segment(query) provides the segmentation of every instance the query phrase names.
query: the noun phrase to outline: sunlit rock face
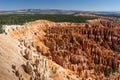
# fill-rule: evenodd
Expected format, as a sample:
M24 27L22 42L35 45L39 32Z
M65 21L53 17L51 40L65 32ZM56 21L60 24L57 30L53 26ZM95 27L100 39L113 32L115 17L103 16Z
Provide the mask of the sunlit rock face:
M0 63L3 65L0 65L0 77L1 75L0 80L10 80L8 79L15 80L120 80L120 28L120 24L105 20L96 20L88 21L88 23L57 23L49 21L43 20L39 20L37 21L31 22L24 25L18 26L19 25L5 26L5 33L7 34L1 34L0 37Z

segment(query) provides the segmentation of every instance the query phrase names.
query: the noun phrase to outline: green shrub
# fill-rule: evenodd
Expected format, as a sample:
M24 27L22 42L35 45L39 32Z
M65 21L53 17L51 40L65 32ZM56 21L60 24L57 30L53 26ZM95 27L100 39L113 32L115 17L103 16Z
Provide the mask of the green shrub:
M1 24L0 26L0 33L3 33L4 31L2 28Z

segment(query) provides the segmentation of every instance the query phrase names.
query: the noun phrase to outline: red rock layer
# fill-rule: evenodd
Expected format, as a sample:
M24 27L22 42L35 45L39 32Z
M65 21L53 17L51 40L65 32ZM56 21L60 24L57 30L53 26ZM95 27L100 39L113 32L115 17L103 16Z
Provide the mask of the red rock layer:
M120 51L120 32L119 34L120 29L119 26L117 26L114 22L113 24L109 22L99 21L101 22L97 22L97 24L87 24L83 26L79 25L66 25L68 26L61 25L63 26L48 27L48 28L44 30L46 34L44 39L42 40L44 44L48 47L50 52L48 53L44 53L42 54L46 56L50 59L51 59L57 63L65 68L69 69L73 71L77 74L82 77L88 78L90 76L93 78L102 80L106 76L110 78L110 76L113 72L118 70L120 66L120 55L115 53L115 52L119 53ZM119 76L115 78L118 79L120 79L120 73Z

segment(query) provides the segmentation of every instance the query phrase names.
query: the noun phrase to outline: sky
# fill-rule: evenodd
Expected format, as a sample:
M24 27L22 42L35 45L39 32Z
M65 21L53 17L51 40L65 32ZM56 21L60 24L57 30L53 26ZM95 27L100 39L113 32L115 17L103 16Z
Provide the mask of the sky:
M75 10L90 11L120 11L120 0L0 0L0 11L8 10L12 10L27 9L55 9L70 10Z

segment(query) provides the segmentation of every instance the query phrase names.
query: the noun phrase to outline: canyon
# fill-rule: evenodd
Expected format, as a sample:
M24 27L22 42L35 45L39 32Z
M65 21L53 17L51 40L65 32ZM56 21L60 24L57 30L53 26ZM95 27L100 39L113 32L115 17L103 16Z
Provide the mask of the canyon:
M87 23L81 23L59 22L55 22L44 20L39 20L27 23L23 25L4 25L3 27L5 31L3 34L0 34L0 80L120 80L120 24L116 22L109 21L109 20L100 19L97 19L93 20L88 20Z

